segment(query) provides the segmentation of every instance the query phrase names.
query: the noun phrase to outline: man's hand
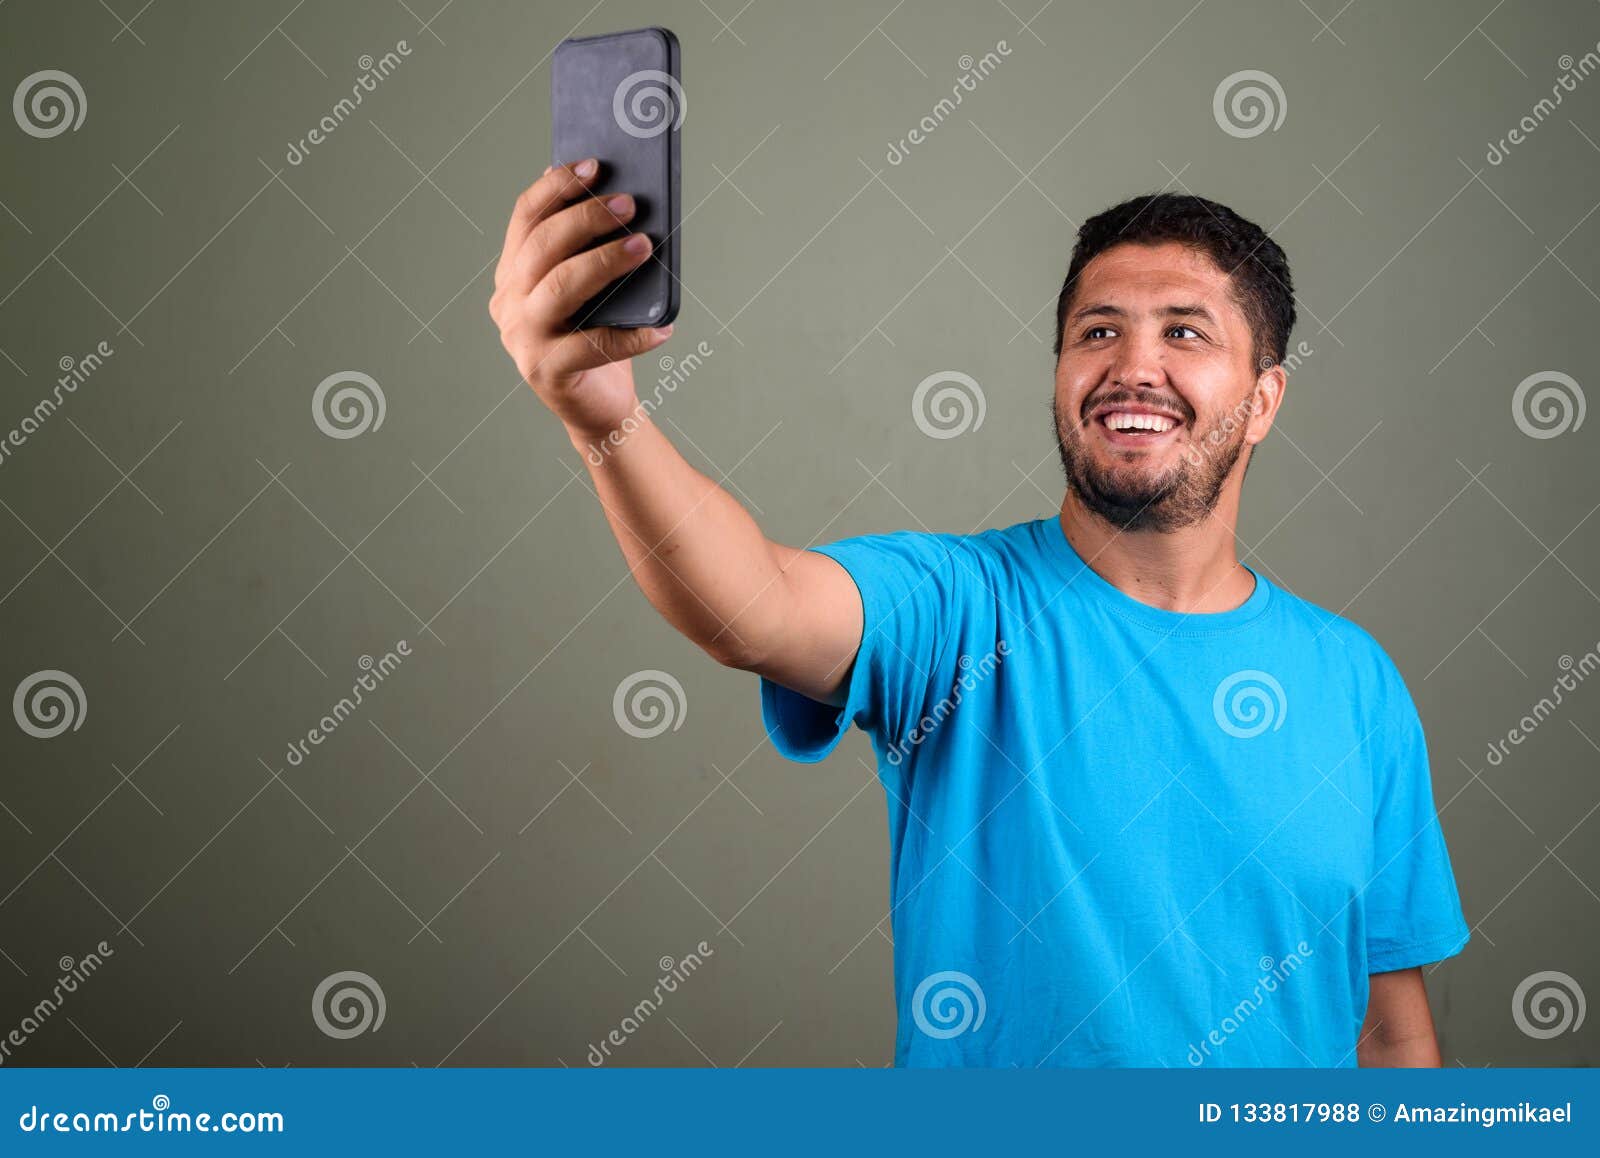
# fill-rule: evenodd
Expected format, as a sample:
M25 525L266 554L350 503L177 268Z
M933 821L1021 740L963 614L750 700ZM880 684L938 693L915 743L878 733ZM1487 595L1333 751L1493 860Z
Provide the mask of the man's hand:
M649 237L637 232L593 249L586 249L598 238L615 231L633 217L636 203L627 193L598 198L588 191L599 170L593 158L570 166L552 167L518 197L508 227L489 308L503 343L525 380L566 425L576 441L601 437L615 430L637 405L630 359L664 343L673 327L572 329L569 321L582 305L613 281L641 265L652 251Z

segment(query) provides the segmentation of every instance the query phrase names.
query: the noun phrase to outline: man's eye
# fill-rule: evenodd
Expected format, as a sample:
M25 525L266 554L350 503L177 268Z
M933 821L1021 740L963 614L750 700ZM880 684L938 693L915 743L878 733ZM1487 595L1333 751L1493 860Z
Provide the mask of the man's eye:
M1187 331L1188 335L1198 338L1200 335L1197 331L1190 327L1180 325L1169 328L1169 335L1179 331Z
M1111 328L1106 325L1092 327L1085 333L1084 338L1087 340L1096 340L1098 337L1109 336L1112 332Z

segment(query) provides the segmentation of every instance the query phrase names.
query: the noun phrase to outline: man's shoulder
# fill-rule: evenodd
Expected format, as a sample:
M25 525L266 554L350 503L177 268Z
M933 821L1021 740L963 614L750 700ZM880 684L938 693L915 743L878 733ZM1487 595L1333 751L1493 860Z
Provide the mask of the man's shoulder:
M1386 699L1395 695L1408 696L1400 669L1373 633L1352 618L1331 611L1275 584L1274 593L1279 614L1294 624L1297 631L1285 635L1286 639L1299 635L1334 668L1346 670L1356 684Z
M906 529L857 535L835 541L817 549L832 554L867 552L892 555L931 566L959 563L1014 566L1042 553L1039 532L1040 519L1033 519L998 528L960 532Z

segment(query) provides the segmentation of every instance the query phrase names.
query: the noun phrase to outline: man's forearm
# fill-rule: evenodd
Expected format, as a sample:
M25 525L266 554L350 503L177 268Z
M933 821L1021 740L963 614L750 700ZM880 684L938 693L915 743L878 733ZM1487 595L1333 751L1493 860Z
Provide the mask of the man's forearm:
M674 627L721 662L748 667L768 643L786 593L779 552L788 550L770 542L750 515L731 495L689 464L648 416L637 413L626 431L591 436L569 427L569 438L584 459L609 522L634 577L652 604Z
M1369 1002L1357 1047L1358 1064L1363 1067L1438 1067L1440 1056L1421 968L1412 968L1369 975Z
M630 570L651 603L673 626L721 663L750 670L817 699L835 697L857 651L862 629L862 608L854 584L843 568L823 555L772 543L730 494L685 462L636 399L631 361L671 338L672 327L571 329L571 320L588 301L647 259L652 247L647 235L622 229L626 238L605 240L633 217L637 207L630 195L588 196L600 164L592 157L572 165L552 166L516 199L488 307L507 352L540 401L558 416L585 463Z

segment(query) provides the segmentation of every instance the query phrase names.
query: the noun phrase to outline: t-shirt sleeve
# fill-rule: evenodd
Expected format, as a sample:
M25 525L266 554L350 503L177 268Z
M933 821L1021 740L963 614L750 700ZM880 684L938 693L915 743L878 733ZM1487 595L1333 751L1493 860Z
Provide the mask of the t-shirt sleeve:
M1366 943L1369 973L1387 972L1436 962L1461 952L1469 938L1441 825L1435 808L1425 738L1417 710L1398 672L1386 664L1390 687L1386 698L1389 716L1377 756L1378 779L1374 795L1374 875L1366 891Z
M894 533L855 537L812 548L843 566L859 590L863 608L863 634L846 686L846 702L842 708L821 703L762 677L760 694L764 727L780 754L797 762L816 763L831 753L852 723L881 737L902 735L918 716L959 608L958 594L971 562L958 557L959 541L955 536L902 530Z

